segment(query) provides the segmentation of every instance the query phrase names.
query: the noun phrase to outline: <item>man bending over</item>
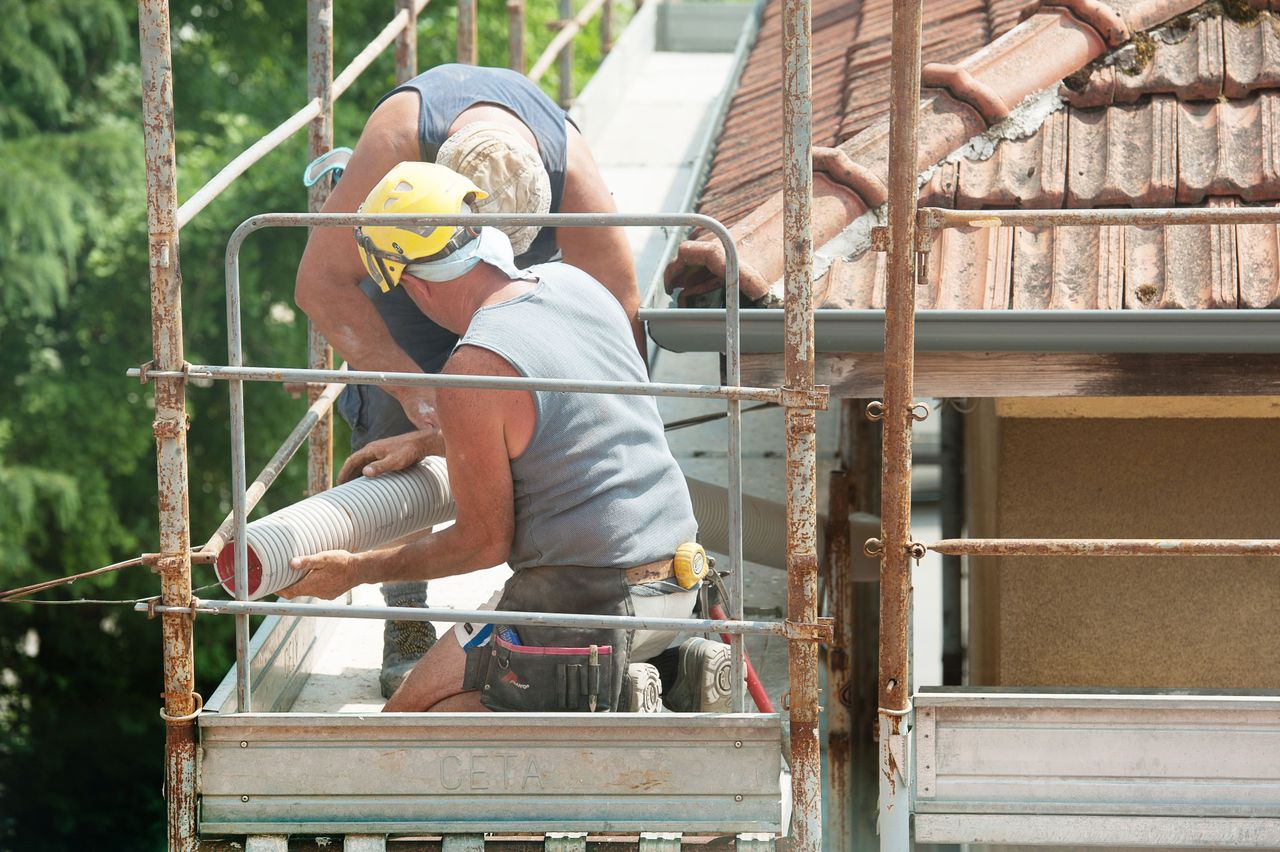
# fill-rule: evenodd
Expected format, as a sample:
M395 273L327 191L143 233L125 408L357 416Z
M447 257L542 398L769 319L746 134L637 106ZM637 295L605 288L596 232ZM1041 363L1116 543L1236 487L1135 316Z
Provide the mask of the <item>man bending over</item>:
M400 546L359 554L335 551L295 560L294 567L311 572L286 593L331 599L359 584L434 579L508 563L514 571L497 604L497 609L592 614L690 616L697 594L675 584L672 557L680 544L694 540L697 530L684 478L668 448L653 397L440 387L438 413L457 513L454 525ZM628 333L629 319L621 305L598 281L577 268L558 262L517 270L508 238L499 230L444 227L413 234L424 255L410 258L393 248L406 242L402 229L365 227L355 237L372 272L398 282L427 317L461 338L441 373L455 375L553 378L645 382L646 368ZM626 664L656 656L675 635L521 625L505 640L475 651L473 662L500 651L517 661L531 649L578 649L569 683L533 674L520 686L535 698L516 708L492 697L503 685L479 675L490 709L616 709ZM437 164L400 163L375 188L361 209L427 213L456 213L485 194L469 180ZM464 688L464 637L435 644L386 705L386 710L482 710L479 691ZM727 645L692 639L681 648L682 671L668 697L668 707L691 710L721 708L728 696L716 692L717 672L728 665ZM591 693L592 665L609 669L607 692Z

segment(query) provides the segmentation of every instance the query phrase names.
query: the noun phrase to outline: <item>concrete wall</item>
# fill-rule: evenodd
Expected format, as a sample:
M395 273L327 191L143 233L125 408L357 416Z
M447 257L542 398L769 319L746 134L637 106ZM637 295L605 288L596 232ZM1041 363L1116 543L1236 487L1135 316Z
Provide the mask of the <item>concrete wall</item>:
M970 567L970 679L973 684L1035 686L1064 685L1280 689L1280 559L1257 557L1028 558L972 560ZM1170 417L1026 417L1001 416L989 400L970 416L968 435L970 536L1280 538L1280 419L1244 415L1238 418Z

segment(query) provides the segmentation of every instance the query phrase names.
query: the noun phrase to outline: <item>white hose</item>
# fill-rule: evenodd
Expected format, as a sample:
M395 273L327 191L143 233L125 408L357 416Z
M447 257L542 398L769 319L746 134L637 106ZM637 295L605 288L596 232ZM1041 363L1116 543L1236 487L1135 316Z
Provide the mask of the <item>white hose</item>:
M372 478L362 477L301 501L248 524L249 600L255 600L284 589L302 576L288 567L291 558L336 549L358 552L382 547L414 532L453 519L455 511L444 458L429 457L409 468ZM228 591L234 593L233 542L228 542L219 554L216 567L219 580Z

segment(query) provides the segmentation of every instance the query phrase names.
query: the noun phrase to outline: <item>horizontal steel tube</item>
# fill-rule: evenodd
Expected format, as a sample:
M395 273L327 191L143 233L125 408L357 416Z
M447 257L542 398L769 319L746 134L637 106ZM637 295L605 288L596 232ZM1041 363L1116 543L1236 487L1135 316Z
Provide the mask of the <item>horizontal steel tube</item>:
M705 385L548 379L533 378L360 371L316 370L300 368L238 367L214 365L190 365L185 374L180 371L148 371L148 378L169 378L182 376L228 380L279 382L344 382L353 384L440 387L467 387L493 389L521 390L668 397L753 400L764 402L778 402L781 394L777 389ZM135 367L126 372L131 377L137 377L140 371Z
M246 490L246 513L251 512L316 426L329 411L345 384L338 382L327 385L262 470ZM228 515L201 549L204 553L216 556L231 535L234 524L234 511ZM345 371L345 363L340 369Z
M513 625L530 624L553 627L621 629L640 629L760 635L785 635L786 628L782 622L759 622L732 620L653 618L630 616L555 614L532 612L399 607L382 607L330 604L311 604L284 602L202 601L193 609L200 614L275 615L409 621L471 622ZM192 608L155 606L154 612L191 613ZM146 602L135 605L136 612L152 611Z
M300 109L232 160L183 204L178 211L178 225L179 231L231 184L238 177L319 115L321 110L320 98L313 98ZM410 22L408 11L400 11L384 29L347 67L333 82L332 97L335 101ZM419 12L426 4L427 0L416 0Z
M928 550L946 555L1013 556L1153 556L1176 555L1280 555L1280 540L1266 539L945 539L926 546Z
M1092 225L1147 226L1227 224L1280 224L1280 207L1241 207L1234 208L1101 209L1003 210L960 211L941 208L922 208L919 212L919 226L924 229L974 227L1039 227Z
M538 58L527 76L532 82L538 82L554 61L578 33L602 7L604 0L589 0L591 1L570 20L561 22L562 26L543 52Z

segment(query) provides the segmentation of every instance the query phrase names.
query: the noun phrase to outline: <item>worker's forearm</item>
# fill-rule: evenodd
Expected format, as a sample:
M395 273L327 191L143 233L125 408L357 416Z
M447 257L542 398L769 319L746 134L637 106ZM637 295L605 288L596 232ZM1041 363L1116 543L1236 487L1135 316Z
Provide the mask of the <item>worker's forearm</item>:
M405 544L358 554L353 557L358 584L433 580L492 567L505 560L507 553L498 551L491 540L456 524L438 532L428 534Z
M335 349L350 365L352 369L391 372L421 372L420 368L394 341L380 315L357 285L327 286L308 291L298 289L297 300L299 305Z

